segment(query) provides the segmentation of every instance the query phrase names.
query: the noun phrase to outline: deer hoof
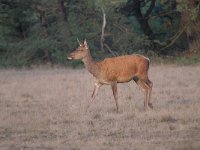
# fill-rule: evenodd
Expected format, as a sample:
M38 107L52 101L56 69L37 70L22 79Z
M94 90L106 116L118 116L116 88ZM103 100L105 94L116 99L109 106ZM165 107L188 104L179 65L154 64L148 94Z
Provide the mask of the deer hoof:
M152 103L150 103L148 104L151 109L153 109L153 107Z

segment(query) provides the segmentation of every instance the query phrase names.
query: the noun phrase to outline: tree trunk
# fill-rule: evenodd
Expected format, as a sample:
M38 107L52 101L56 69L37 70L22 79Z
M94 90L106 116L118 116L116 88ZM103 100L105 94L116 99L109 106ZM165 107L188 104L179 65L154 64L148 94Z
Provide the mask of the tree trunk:
M148 19L143 17L141 13L141 12L136 15L135 16L138 22L139 23L142 30L145 35L149 37L149 39L152 39L153 37L153 33L148 23Z
M135 15L135 16L137 20L140 25L141 29L142 29L143 33L149 37L149 39L152 39L153 37L153 33L148 23L149 17L149 16L151 13L155 5L155 0L152 0L151 3L150 7L149 8L146 13L146 14L143 15L141 11L141 2L139 1L135 2L135 6L132 7L134 7Z
M40 24L42 31L44 37L47 37L48 36L47 29L47 25L45 11L41 6L37 6L37 10L39 14L40 20Z
M58 14L56 15L57 17L59 26L62 27L63 31L64 34L65 32L66 40L66 45L64 47L67 49L71 49L71 39L70 41L71 34L68 21L68 14L66 9L65 2L64 0L57 0L58 8Z
M61 17L63 21L67 22L67 15L66 8L64 4L64 0L58 0L58 4L59 12L61 14L59 14Z
M44 8L40 7L42 6L37 6L37 10L39 14L40 18L40 24L42 32L44 38L47 38L48 36L47 27L46 16ZM48 49L44 49L44 54L45 52L44 57L44 58L48 63L51 62L49 63L53 62L51 60L50 53Z
M191 10L196 9L194 8L200 7L200 2L197 0L189 0L189 6L188 4L189 9L190 10L188 10L181 12L181 18L182 26L185 26L185 24L189 24L186 30L186 32L189 44L189 50L194 51L199 51L200 49L200 28L199 30L200 24L200 12L196 12L198 16L195 20L192 20L191 18L192 14Z

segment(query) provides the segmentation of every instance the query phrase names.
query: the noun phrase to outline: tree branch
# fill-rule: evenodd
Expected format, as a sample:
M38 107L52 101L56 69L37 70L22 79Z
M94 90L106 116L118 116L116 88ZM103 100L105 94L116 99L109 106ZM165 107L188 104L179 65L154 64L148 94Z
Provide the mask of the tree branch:
M106 44L104 44L104 45L112 55L116 57L118 55L114 54L116 53L112 51L110 47Z
M144 16L144 17L148 17L151 13L155 6L155 4L156 0L151 0L151 4L149 8L146 12Z
M106 23L106 15L104 11L104 9L102 9L103 17L102 31L101 36L101 41L100 42L101 46L101 50L104 51L104 47L103 49L104 46L104 44L105 38L104 38Z
M177 32L170 40L171 40L166 46L161 49L161 51L169 47L174 44L181 35L186 29L189 25L189 23L187 24L181 29L179 29L181 30Z

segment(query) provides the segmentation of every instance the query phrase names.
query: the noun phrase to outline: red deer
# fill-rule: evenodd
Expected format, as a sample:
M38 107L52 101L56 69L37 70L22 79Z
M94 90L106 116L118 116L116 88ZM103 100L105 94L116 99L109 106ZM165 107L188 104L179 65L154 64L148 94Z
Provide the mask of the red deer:
M144 56L136 54L132 55L128 55L116 57L107 58L101 61L95 61L91 55L86 41L85 39L84 43L79 42L79 47L74 51L69 54L68 57L69 60L75 59L75 60L79 59L82 60L87 70L96 78L95 87L91 97L91 101L93 101L97 94L100 87L105 84L107 85L111 85L111 86L113 93L117 110L117 112L119 108L118 106L118 102L117 83L121 83L128 82L132 80L136 82L137 85L143 89L145 94L144 103L145 111L149 108L153 108L152 104L150 101L151 94L153 83L149 80L148 75L149 63L150 63L149 59Z

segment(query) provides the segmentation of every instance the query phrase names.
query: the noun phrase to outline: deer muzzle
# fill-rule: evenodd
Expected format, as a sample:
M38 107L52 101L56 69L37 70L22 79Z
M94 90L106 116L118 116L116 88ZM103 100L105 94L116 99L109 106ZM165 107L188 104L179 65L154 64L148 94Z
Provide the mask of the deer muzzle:
M68 61L69 60L75 59L74 58L72 54L69 54L67 57Z

